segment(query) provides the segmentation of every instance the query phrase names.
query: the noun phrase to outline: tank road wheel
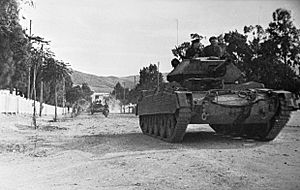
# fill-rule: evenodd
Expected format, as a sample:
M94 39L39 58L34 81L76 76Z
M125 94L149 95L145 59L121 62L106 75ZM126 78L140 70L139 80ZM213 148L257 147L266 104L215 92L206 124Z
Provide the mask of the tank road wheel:
M153 131L153 116L151 115L149 116L147 117L149 117L148 126L148 134L151 135L152 135Z
M105 109L103 112L103 115L106 117L108 117L109 112L110 111Z
M161 139L162 138L161 135L161 129L164 128L163 123L163 115L157 115L156 128L155 130L157 130L157 132L155 132L156 136Z
M163 138L163 140L170 142L181 142L185 134L186 129L188 125L190 122L191 115L191 111L190 108L181 108L174 114L170 114L168 117L166 129L166 138Z
M166 138L166 133L167 119L166 115L162 115L161 118L160 122L159 133L161 138Z
M173 134L176 123L175 116L173 115L168 115L167 123L166 127L166 131L167 139L171 138Z
M143 121L144 125L142 127L140 122L140 126L144 134L148 134L149 130L149 128L150 116L146 115L142 116L139 117L143 117Z
M143 133L146 134L147 132L147 120L146 116L140 116L139 119L140 127Z
M178 142L182 141L183 138L188 124L189 124L191 116L191 112L190 108L179 108L181 109L177 110L176 114L166 114L148 115L140 116L140 126L143 133L163 140L169 142Z
M154 115L154 118L153 131L154 136L159 136L159 122L160 124L159 119L160 121L159 115Z

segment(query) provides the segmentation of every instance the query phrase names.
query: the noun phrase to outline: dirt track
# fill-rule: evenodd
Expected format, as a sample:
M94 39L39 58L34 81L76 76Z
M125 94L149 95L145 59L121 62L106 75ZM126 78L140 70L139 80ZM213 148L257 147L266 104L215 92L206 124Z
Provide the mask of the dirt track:
M37 131L30 127L31 120L29 116L10 116L0 115L0 189L150 189L300 189L300 127L299 112L297 112L278 137L273 142L258 142L246 140L234 140L229 137L218 136L206 125L190 125L182 144L171 144L142 135L139 129L137 116L131 115L112 114L107 118L100 114L92 115L83 114L75 118L66 118L57 123L49 122L49 118L39 118L38 123L40 127Z

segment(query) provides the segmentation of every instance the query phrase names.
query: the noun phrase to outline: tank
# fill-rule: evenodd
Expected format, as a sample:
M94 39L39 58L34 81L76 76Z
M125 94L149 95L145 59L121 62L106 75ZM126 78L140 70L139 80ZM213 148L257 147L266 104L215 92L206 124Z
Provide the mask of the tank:
M164 87L160 86L159 89L153 90L143 91L138 101L137 108L137 113L141 130L145 134L169 142L181 142L186 132L188 124L208 124L217 133L236 137L249 138L262 141L271 141L277 136L289 120L291 112L298 108L291 92L280 90L265 89L263 83L253 82L243 83L243 76L241 71L229 60L225 60L209 57L202 57L195 59L185 59L180 62L175 59L172 62L173 69L167 76L168 83Z
M105 102L104 106L101 102L102 101L95 101L91 103L90 108L91 115L92 115L96 112L100 112L106 117L108 117L109 111L109 107L106 102Z

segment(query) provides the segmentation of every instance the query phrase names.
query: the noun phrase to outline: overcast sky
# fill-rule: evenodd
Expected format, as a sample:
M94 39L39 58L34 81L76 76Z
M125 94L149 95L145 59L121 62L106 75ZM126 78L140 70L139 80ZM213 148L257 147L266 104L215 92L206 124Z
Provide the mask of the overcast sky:
M160 62L160 72L169 72L171 68L170 61L173 57L171 50L177 43L177 19L178 21L178 39L179 43L189 40L190 33L198 33L208 38L213 35L217 35L234 30L242 31L244 26L260 24L266 27L272 19L272 13L278 8L285 8L292 11L292 16L297 27L300 28L300 0L274 0L270 1L264 0L214 0L208 1L198 0L78 0L35 0L35 8L23 8L23 15L27 18L21 21L25 27L29 28L29 20L32 19L32 33L51 41L51 49L56 55L57 59L70 63L72 68L79 71L104 76L119 76L138 75L140 69L152 63ZM207 40L202 41L207 44Z

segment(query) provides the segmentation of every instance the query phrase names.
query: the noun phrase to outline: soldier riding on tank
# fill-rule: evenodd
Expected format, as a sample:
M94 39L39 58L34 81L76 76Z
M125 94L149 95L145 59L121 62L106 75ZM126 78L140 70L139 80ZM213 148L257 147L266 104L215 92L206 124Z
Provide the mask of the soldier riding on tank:
M217 44L219 43L217 38L214 36L213 36L209 38L210 43L211 43L210 45L205 47L203 51L204 57L218 57L218 58L222 57L222 50L220 46Z
M186 50L186 58L194 58L201 57L202 55L202 51L200 42L203 37L199 36L201 35L195 34L191 34L191 43L190 47Z

